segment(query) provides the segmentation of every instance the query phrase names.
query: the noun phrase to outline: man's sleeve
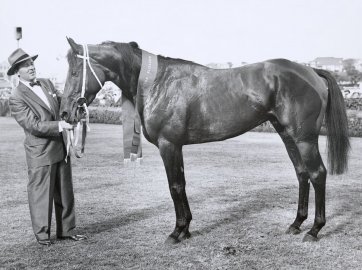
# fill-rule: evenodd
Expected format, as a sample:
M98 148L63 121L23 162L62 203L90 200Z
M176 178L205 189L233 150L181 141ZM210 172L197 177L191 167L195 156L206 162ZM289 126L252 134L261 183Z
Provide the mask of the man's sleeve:
M60 136L59 129L59 121L41 121L34 113L25 102L18 98L14 97L10 97L9 101L9 105L11 110L12 115L19 124L22 127L33 135L39 137L43 137Z

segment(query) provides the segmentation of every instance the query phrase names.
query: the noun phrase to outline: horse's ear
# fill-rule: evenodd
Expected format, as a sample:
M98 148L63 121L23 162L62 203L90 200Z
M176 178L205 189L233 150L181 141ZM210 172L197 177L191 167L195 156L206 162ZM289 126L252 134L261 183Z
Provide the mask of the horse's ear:
M129 43L132 48L139 48L138 44L135 42L133 41Z
M80 45L77 44L72 38L66 37L68 42L69 43L71 48L73 51L74 52L78 54L80 53Z

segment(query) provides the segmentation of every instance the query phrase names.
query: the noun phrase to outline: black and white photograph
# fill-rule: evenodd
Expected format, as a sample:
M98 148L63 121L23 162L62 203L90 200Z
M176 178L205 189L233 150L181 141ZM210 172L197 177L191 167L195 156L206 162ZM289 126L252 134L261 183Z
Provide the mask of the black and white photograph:
M332 269L362 269L362 1L314 0L187 0L183 1L165 0L33 0L2 0L0 12L0 269L143 269L147 270Z

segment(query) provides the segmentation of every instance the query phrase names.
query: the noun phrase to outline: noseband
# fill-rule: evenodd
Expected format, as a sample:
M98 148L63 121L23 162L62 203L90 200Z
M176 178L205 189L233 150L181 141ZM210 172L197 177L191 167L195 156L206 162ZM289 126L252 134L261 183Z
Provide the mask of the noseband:
M86 135L87 135L87 131L90 131L89 124L89 111L87 105L87 100L85 97L86 84L87 70L87 64L93 75L96 79L102 89L103 86L95 72L90 62L90 58L88 49L88 45L83 44L83 55L77 54L77 57L83 59L83 75L81 95L76 101L78 109L77 110L77 115L80 108L84 108L85 114L80 120L77 124L75 131L71 130L67 130L67 155L68 157L71 145L74 150L74 154L77 158L81 158L84 152ZM80 131L82 125L82 143L79 150L77 147Z

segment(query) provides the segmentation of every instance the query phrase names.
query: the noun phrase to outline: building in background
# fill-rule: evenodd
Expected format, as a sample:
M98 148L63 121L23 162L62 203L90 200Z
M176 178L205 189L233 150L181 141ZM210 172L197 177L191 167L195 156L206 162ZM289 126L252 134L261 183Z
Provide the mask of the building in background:
M317 57L316 59L310 62L310 65L311 67L323 69L336 72L342 72L343 70L343 58L327 57Z
M206 65L207 67L215 69L227 69L232 67L232 63L231 66L227 63L210 63Z

